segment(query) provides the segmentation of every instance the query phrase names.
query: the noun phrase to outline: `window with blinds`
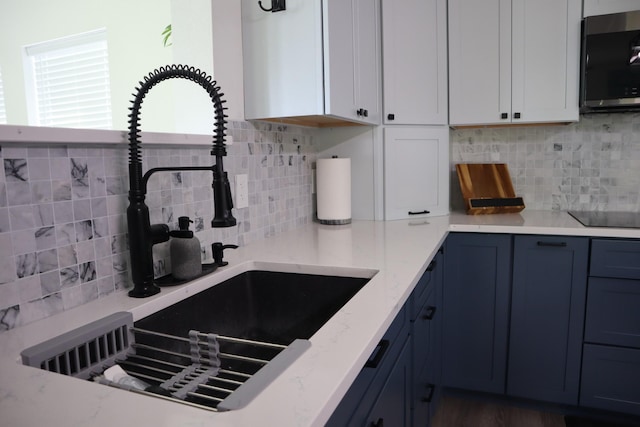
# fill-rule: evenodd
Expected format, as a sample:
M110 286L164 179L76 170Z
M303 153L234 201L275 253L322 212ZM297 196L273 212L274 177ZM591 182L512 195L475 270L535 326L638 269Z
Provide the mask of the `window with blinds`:
M106 37L106 29L99 30L44 42L25 47L27 94L30 124L41 126L104 129L112 129L112 118L110 96L108 53Z
M0 124L7 124L6 110L5 105L4 93L3 84L2 74L2 70L0 67Z

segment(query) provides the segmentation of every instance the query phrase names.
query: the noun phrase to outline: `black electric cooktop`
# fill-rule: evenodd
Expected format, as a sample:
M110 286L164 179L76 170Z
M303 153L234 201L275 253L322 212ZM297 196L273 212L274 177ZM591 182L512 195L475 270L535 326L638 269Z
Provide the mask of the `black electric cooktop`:
M583 211L568 211L569 214L585 226L590 227L630 228L640 228L640 212L605 212Z

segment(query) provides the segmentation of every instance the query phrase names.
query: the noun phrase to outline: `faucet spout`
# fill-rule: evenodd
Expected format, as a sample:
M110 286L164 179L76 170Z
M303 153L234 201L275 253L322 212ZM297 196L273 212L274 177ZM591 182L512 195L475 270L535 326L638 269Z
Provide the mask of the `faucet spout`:
M148 178L155 172L170 171L212 170L213 179L214 209L215 213L211 227L229 227L237 225L231 211L233 204L228 177L223 167L223 158L226 154L225 140L226 120L224 101L217 82L205 73L193 67L182 65L170 65L156 70L145 77L136 90L129 117L129 206L127 210L127 217L132 280L135 287L129 291L129 296L138 298L147 297L160 292L160 288L154 283L153 256L153 245L167 241L169 237L169 227L165 224L150 224L149 210L145 202ZM215 115L214 138L211 154L215 157L215 165L202 167L166 167L152 169L142 176L142 159L140 143L139 116L142 101L150 89L160 82L172 78L183 78L197 83L207 91L214 105Z

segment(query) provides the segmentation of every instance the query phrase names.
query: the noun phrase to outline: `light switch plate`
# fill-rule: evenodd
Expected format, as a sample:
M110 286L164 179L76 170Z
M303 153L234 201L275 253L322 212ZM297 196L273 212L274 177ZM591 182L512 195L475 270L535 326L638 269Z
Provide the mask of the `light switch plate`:
M235 177L235 194L234 207L238 209L248 207L248 174L236 174Z

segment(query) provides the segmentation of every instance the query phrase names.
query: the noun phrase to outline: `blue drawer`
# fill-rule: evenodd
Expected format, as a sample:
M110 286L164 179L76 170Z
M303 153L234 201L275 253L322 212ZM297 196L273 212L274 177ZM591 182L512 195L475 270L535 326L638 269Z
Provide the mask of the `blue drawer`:
M590 276L636 279L640 279L640 240L608 239L592 239Z
M640 280L590 277L588 287L585 334L584 342L640 348Z

